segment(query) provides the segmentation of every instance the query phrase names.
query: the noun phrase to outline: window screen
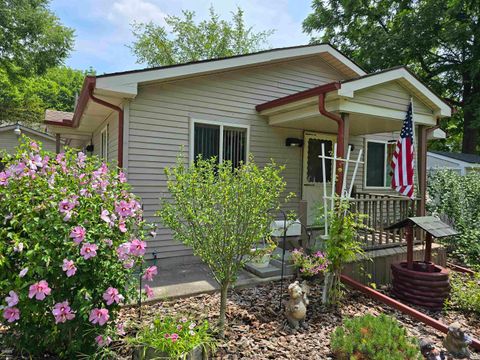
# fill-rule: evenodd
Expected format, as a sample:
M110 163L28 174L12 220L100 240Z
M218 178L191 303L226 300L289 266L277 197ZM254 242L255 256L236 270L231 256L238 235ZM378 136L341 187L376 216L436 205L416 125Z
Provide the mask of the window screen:
M205 124L195 123L194 134L194 159L196 160L200 154L201 154L204 159L208 159L215 156L218 162L219 158L220 126Z
M321 147L323 142L325 145L325 156L331 156L332 148L332 141L310 138L308 141L308 149L307 172L307 182L323 182L323 169L322 160L319 156L323 153ZM326 181L330 183L332 173L331 164L331 160L326 158L325 162L326 172Z
M366 185L373 187L385 187L385 174L386 170L385 161L385 143L367 142L367 162Z
M240 163L245 163L246 159L246 129L230 128L224 127L223 134L223 160L228 160L232 162L232 167L235 168L239 167Z

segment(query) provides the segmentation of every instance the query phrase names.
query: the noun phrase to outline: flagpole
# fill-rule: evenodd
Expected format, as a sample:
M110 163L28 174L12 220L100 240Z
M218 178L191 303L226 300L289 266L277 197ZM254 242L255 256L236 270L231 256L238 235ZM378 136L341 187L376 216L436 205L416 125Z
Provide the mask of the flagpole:
M413 150L414 154L413 155L414 163L413 161L414 166L413 169L414 179L413 183L414 187L414 195L416 198L416 193L417 193L416 189L418 188L415 184L415 180L419 178L418 177L416 171L417 156L416 143L416 131L415 126L414 111L414 107L413 98L411 95L410 100L412 111L412 122L413 144ZM412 211L414 216L416 216L415 210L415 202L416 202L415 198L413 199L412 200Z

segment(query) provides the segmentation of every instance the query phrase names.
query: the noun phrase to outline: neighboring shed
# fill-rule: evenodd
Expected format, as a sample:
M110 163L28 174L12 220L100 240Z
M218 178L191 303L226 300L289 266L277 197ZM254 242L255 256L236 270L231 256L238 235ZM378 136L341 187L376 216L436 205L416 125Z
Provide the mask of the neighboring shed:
M36 130L26 126L18 124L12 125L0 126L0 149L9 153L14 153L15 149L18 145L20 136L23 134L27 136L33 140L41 142L43 145L43 149L55 152L56 146L55 137L48 134L39 130Z
M441 169L447 169L452 170L464 175L471 171L480 171L480 156L473 154L458 153L439 151L429 151L427 154L427 167L428 171L433 171Z

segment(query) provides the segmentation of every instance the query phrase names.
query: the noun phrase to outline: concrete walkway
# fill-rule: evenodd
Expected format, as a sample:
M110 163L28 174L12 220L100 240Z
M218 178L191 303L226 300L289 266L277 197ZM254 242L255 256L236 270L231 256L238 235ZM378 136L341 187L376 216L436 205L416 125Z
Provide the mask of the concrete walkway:
M204 293L212 293L219 290L219 286L212 276L207 266L203 264L191 264L187 265L178 265L169 269L160 268L154 282L148 283L152 288L154 292L154 298L148 300L149 302L175 298L192 296ZM271 281L279 280L281 276L277 276L266 278L261 278L245 270L241 270L239 277L235 286L237 288L247 287Z

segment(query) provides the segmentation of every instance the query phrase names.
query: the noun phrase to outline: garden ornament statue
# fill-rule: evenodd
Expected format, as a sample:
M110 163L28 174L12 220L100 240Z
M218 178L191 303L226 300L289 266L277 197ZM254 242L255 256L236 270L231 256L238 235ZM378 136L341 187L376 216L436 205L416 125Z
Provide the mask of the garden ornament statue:
M288 321L290 327L296 330L301 326L305 328L306 327L305 320L307 309L309 302L308 297L309 291L309 287L305 282L301 284L297 281L296 282L289 284L288 291L290 298L287 303L285 309L285 314Z
M470 357L468 346L473 340L466 334L464 330L459 323L455 322L449 326L447 335L443 342L443 344L451 356L461 359Z

